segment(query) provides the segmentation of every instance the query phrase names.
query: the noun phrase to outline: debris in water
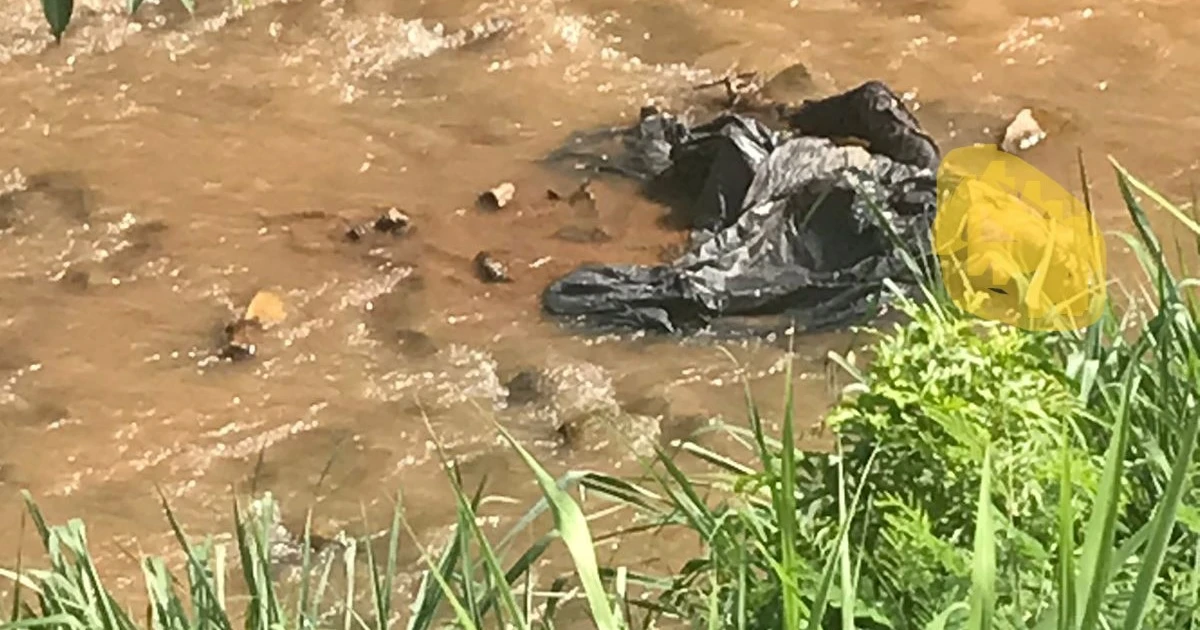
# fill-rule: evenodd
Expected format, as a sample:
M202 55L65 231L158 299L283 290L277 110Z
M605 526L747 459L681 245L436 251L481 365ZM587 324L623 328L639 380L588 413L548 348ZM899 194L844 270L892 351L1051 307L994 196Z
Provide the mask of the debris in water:
M590 187L591 183L590 178L586 178L574 192L567 199L568 204L573 208L579 207L590 215L596 214L596 198Z
M516 190L515 185L509 182L504 182L481 194L478 200L480 206L484 209L494 211L504 208L514 198Z
M759 73L751 71L735 74L729 74L716 80L697 85L692 89L699 90L714 87L719 85L724 87L726 92L725 107L732 109L744 104L747 100L754 99L758 97L763 85L763 78Z
M411 221L410 217L395 207L386 210L383 214L374 224L375 230L379 232L398 234L406 232L411 225Z
M286 310L282 300L277 294L267 291L259 291L249 303L242 320L254 322L265 329L282 322L286 316Z
M481 251L475 256L474 261L477 273L481 280L490 283L504 283L511 282L511 278L505 265L501 262L493 257L489 252Z
M554 201L561 201L565 200L571 207L582 205L582 209L586 210L590 213L594 213L596 208L595 204L596 200L594 194L591 190L591 178L584 178L578 187L571 193L564 198L561 194L552 189L547 190L547 199Z
M282 299L276 293L262 290L255 294L241 318L224 326L224 344L218 354L220 358L235 361L243 360L256 356L258 347L255 339L258 333L282 322L286 317L286 309Z
M374 221L361 223L353 227L346 232L347 240L358 241L362 239L372 230L379 233L391 234L396 236L407 234L413 225L411 219L407 214L395 207L389 207Z
M225 344L219 353L220 358L232 361L238 361L254 357L257 352L257 347L253 340L253 329L260 328L256 322L245 319L241 319L226 326L224 331L226 339Z
M759 329L797 321L805 331L847 327L873 317L892 297L880 292L881 280L895 279L905 253L923 257L930 249L928 226L936 213L938 148L897 93L878 81L869 81L847 92L800 104L786 113L786 130L774 130L758 117L724 113L695 128L669 115L648 116L622 131L595 140L576 135L545 159L595 172L618 172L633 180L653 183L658 192L689 195L687 252L674 262L653 265L581 263L542 291L542 309L574 327L673 334L697 334L713 327ZM830 139L854 137L867 141L869 149L841 146ZM794 208L816 206L819 194L821 210L796 222ZM879 239L878 234L896 234L906 250L898 250L891 238ZM886 214L870 211L885 199L889 207Z
M1019 151L1028 150L1043 140L1047 135L1034 117L1031 109L1025 107L1016 116L1005 131L1004 138L1001 143L1001 149L1009 153L1014 154Z

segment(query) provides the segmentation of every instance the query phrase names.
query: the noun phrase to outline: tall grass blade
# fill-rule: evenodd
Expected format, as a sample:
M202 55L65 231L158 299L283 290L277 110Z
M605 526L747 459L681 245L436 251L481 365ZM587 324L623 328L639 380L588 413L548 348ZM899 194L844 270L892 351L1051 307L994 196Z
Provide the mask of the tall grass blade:
M1129 173L1114 160L1110 159L1123 180L1153 200L1177 220L1190 230L1193 234L1200 235L1200 224L1195 219L1182 209L1169 201L1165 197L1143 182Z
M580 507L565 491L561 490L541 465L502 427L497 426L503 437L518 453L535 476L543 493L550 502L556 528L562 537L574 562L577 574L582 584L593 620L599 630L621 630L600 580L594 548L586 519Z
M22 575L23 567L23 543L25 534L27 519L26 513L22 513L18 533L18 546L16 558L15 575ZM12 603L9 621L14 622L20 618L20 604L22 596L22 580L14 580L14 584L12 596Z
M204 568L187 539L174 513L160 488L158 492L161 504L176 540L184 551L188 564L198 574L203 575ZM205 597L213 600L217 599L210 581L204 578L198 586L205 592ZM221 630L233 630L228 615L221 615L213 620Z
M295 615L296 620L301 628L306 628L311 624L315 625L316 620L306 618L310 607L311 599L311 577L312 561L311 552L312 546L311 541L312 512L310 508L306 513L302 542L301 575L300 591L297 601Z
M438 561L437 570L442 579L438 579L427 571L422 577L416 598L417 607L410 618L407 630L425 630L431 627L443 594L440 588L440 583L449 583L460 560L460 555L469 551L469 545L465 549L462 536L454 535ZM470 503L472 512L476 511L481 502L484 485L480 484ZM473 620L478 617L470 616Z
M406 520L401 520L404 528L417 547L421 557L428 570L426 575L431 576L440 588L440 592L444 595L454 611L458 622L465 630L477 630L478 628L461 602L455 595L439 567L433 563L429 555L419 542L416 534ZM435 627L431 617L426 626L420 626L430 628Z
M1100 483L1087 527L1080 567L1081 573L1077 582L1076 600L1083 604L1082 617L1076 625L1085 630L1097 627L1106 590L1110 580L1109 571L1113 557L1113 541L1115 536L1117 509L1128 439L1133 393L1140 382L1140 374L1135 363L1126 368L1119 400L1119 408Z
M842 605L843 627L853 627L855 594L852 580L848 575L849 554L848 539L851 529L853 515L857 513L862 493L867 486L866 481L871 472L879 449L873 449L860 475L853 498L848 509L841 509L838 533L824 566L820 583L814 597L807 630L816 630L823 627L824 617L828 602L828 593L832 585L835 567L842 566ZM839 456L839 502L844 503L844 469Z
M1058 532L1058 594L1059 598L1058 617L1058 630L1069 630L1073 626L1076 616L1074 552L1076 547L1074 536L1075 518L1072 505L1073 491L1070 440L1069 429L1064 425L1061 438L1062 442L1060 465Z
M991 448L989 444L984 457L981 485L978 500L974 545L969 628L973 630L988 630L992 629L995 610L995 583L996 573L995 540L992 507L991 480Z
M495 588L495 592L498 593L501 606L496 615L505 614L509 617L509 622L523 628L527 624L522 615L522 609L517 602L511 589L506 587L505 575L493 548L478 525L475 513L468 498L461 488L457 474L451 476L452 488L458 508L460 519L460 529L464 525L481 552L483 564L489 588ZM474 578L467 574L464 578L464 583L469 582ZM482 618L478 621L482 624Z
M789 351L785 369L785 398L778 479L778 490L775 490L775 483L771 483L774 503L777 509L780 551L781 589L783 600L784 630L797 630L800 626L801 601L793 589L800 578L796 547L797 535L795 484L796 469L794 427L793 357Z
M1182 502L1188 475L1193 459L1198 432L1200 428L1200 417L1194 411L1187 421L1183 442L1175 458L1175 462L1167 489L1158 504L1153 521L1153 529L1148 548L1142 557L1134 592L1123 625L1124 630L1137 630L1141 627L1146 611L1146 605L1151 600L1153 586L1157 580L1167 552L1169 539L1175 528L1179 506Z
M375 617L378 628L383 628L390 625L391 614L391 606L393 593L392 588L395 572L396 558L398 547L400 508L398 503L393 512L393 518L388 530L388 541L386 566L381 570L376 561L373 549L369 542L366 546L367 550L368 570L370 574ZM366 518L364 509L363 519L365 524Z

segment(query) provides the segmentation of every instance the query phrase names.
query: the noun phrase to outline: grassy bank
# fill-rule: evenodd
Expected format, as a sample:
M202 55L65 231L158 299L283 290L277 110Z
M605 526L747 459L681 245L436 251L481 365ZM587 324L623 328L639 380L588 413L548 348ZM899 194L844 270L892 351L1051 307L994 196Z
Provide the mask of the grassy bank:
M446 463L458 504L458 524L446 548L422 554L427 569L415 598L394 593L399 545L417 541L398 506L381 551L361 541L339 540L336 553L314 553L305 527L297 579L283 579L275 569L277 541L269 501L234 513L235 549L192 540L167 508L166 515L186 558L186 571L172 576L160 559L144 560L149 608L136 614L123 610L105 588L89 556L81 522L50 527L29 498L29 511L48 555L47 569L0 572L18 586L4 628L257 628L374 627L554 628L566 596L575 593L592 625L601 630L674 626L747 629L846 628L993 628L1078 629L1193 628L1200 620L1200 520L1195 489L1200 337L1190 281L1170 272L1163 246L1151 230L1139 196L1179 219L1200 238L1200 224L1118 168L1118 183L1138 234L1122 235L1146 271L1150 315L1112 310L1082 333L1032 333L966 318L945 303L930 277L925 303L903 302L907 321L877 334L869 365L834 356L854 380L827 418L837 442L833 453L804 453L795 449L790 399L774 436L747 391L747 422L711 427L742 447L743 457L720 454L694 443L644 462L642 475L621 479L588 473L554 479L499 426L546 496L501 540L485 537L475 518L481 494L462 487L451 463ZM704 549L675 575L642 575L633 568L599 566L577 490L581 486L636 513L631 530L680 531L704 541ZM535 582L530 567L558 544L568 552L576 570L550 583ZM555 526L528 547L516 547L516 536L547 511ZM711 473L689 476L679 471L679 458L699 458ZM226 585L235 578L248 597L233 599Z

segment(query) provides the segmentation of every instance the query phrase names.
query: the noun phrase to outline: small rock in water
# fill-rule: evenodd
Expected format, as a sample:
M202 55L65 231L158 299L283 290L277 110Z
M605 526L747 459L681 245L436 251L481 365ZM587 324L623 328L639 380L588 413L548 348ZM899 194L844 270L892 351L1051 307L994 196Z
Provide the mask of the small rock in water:
M544 377L537 369L526 369L519 372L504 385L508 391L507 400L508 406L520 406L534 402L544 397L547 393L547 385Z
M516 190L515 185L509 182L504 182L481 194L478 200L480 206L486 210L495 211L503 208L514 199Z
M1007 128L1001 144L1001 149L1011 154L1029 149L1045 139L1046 133L1034 117L1031 109L1027 108L1021 110Z
M90 286L90 273L86 271L78 269L68 269L62 275L58 281L68 288L77 291L84 291Z
M89 218L94 199L91 190L83 180L82 176L76 173L56 172L37 175L30 178L24 187L0 193L0 230L12 227L22 218L55 216L72 221L83 222Z
M406 329L397 331L396 335L397 341L401 348L401 353L410 358L427 358L437 354L439 349L437 343L425 333L415 330Z
M242 320L254 322L263 328L268 328L283 321L287 315L282 299L276 294L268 291L259 291L249 303Z
M589 228L574 225L562 227L554 233L554 237L561 240L578 243L601 243L611 241L613 237L603 228L598 226Z
M477 275L485 282L492 283L504 283L511 282L507 267L503 263L496 259L489 253L485 251L480 251L474 259Z

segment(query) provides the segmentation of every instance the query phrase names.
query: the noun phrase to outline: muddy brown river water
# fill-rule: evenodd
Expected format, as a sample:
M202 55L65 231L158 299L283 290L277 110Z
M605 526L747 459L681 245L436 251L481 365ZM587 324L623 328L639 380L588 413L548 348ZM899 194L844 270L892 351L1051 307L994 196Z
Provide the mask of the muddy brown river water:
M1076 150L1081 147L1096 181L1097 215L1105 228L1127 227L1107 162L1109 154L1169 195L1185 196L1200 170L1200 8L1187 0L1109 1L789 0L198 0L194 19L173 2L148 0L136 18L125 17L120 0L82 0L62 46L54 46L35 0L11 0L0 6L0 173L5 191L49 186L79 194L26 194L0 230L0 531L15 531L22 508L16 490L28 488L56 522L82 515L106 573L136 576L122 549L160 552L170 544L153 488L160 485L192 532L227 530L231 488L271 490L293 518L313 503L321 530L355 526L362 505L382 524L389 495L401 490L416 531L433 538L452 522L453 504L431 446L430 428L464 466L469 484L487 474L495 491L523 499L535 496L531 478L497 441L493 419L513 429L551 469L630 470L620 449L558 444L543 407L506 407L504 382L520 369L556 366L593 395L661 420L662 440L682 435L709 416L742 417L737 373L713 343L580 337L541 319L537 297L548 281L583 261L651 262L684 236L659 226L662 210L614 181L595 186L601 220L614 239L601 245L566 242L551 236L570 219L539 201L547 188L569 189L575 181L534 163L574 130L629 122L649 99L684 108L702 97L690 87L735 69L774 73L800 62L811 70L816 97L879 78L903 94L944 149L993 138L1022 107L1034 107L1050 135L1026 157L1039 168L1073 186ZM287 318L261 338L255 359L230 365L213 359L219 331L262 288L282 296ZM799 342L798 414L814 422L829 403L823 356L848 344L847 335L822 335ZM387 244L345 244L328 238L338 219L364 220L393 204L412 216L415 232ZM772 410L782 390L780 343L729 344ZM486 286L475 278L471 258L485 248L509 262L514 283ZM471 205L478 192L506 179L517 184L517 201L502 213L482 214ZM670 555L664 547L646 545L629 552L636 562ZM18 541L4 536L0 565L10 566ZM1126 265L1114 245L1114 272Z

